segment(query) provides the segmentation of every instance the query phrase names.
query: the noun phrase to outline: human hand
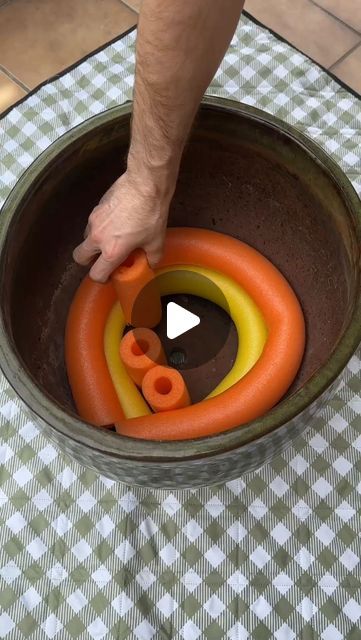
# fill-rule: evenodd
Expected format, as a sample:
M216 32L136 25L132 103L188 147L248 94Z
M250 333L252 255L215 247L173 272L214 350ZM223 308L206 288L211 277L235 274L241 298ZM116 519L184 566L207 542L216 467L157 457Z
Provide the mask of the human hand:
M89 264L96 255L100 254L90 271L89 276L97 282L105 282L116 267L123 262L134 249L143 248L146 253L150 266L154 267L160 260L162 253L168 213L170 197L160 196L150 183L133 176L127 171L113 184L90 214L84 240L73 252L73 258L78 264L85 265Z

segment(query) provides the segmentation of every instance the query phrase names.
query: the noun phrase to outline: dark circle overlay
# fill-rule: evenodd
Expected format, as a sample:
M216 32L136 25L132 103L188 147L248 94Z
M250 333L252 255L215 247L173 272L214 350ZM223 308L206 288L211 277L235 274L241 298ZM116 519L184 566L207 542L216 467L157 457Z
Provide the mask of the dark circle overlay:
M171 294L162 297L162 320L154 330L160 338L167 357L168 364L182 372L189 389L193 401L198 401L210 392L224 377L232 367L236 356L238 340L235 328L229 314L229 306L223 293L209 278L198 274L201 285L202 292L205 298L185 293ZM167 306L168 302L173 302L200 317L200 324L174 339L168 339L167 334ZM139 317L139 311L144 308L149 297L148 287L154 285L146 285L137 297L134 306L134 317ZM185 270L174 272L186 291L190 272ZM218 300L222 301L222 307L206 299L210 294Z

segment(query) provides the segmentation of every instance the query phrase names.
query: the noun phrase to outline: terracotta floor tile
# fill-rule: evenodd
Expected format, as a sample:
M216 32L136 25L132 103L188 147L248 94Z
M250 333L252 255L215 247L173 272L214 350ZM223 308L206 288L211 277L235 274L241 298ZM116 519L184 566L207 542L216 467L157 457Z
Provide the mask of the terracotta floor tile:
M361 32L361 4L360 0L310 0L315 4L329 12L357 31Z
M142 4L142 0L123 0L124 3L129 7L135 11L139 13Z
M25 95L26 92L6 75L0 71L0 113L2 112Z
M298 48L324 66L328 68L357 43L359 36L353 31L325 12L309 0L246 0L245 8L255 17L288 40Z
M7 68L27 86L33 87L81 58L88 53L136 24L137 14L117 0L14 0L0 9L0 64Z
M332 69L332 73L334 74L355 90L361 94L361 42L360 46L342 61L336 64Z

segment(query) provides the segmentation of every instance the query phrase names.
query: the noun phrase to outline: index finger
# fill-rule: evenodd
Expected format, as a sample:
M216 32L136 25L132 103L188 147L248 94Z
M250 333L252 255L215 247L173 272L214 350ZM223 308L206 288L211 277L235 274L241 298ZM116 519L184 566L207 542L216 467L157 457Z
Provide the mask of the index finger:
M97 282L103 283L107 281L112 272L129 256L130 250L128 249L124 249L118 252L116 257L111 259L106 259L102 253L92 267L89 273L90 278Z
M74 261L81 265L85 266L90 263L93 257L100 252L99 248L91 241L89 236L87 236L84 241L75 248L73 252L73 257Z

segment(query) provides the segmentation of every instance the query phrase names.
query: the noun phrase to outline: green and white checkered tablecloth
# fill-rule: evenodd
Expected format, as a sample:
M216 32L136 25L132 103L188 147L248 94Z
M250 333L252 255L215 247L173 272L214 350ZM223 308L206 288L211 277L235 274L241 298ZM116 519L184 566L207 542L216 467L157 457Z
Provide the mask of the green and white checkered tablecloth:
M287 452L262 469L221 486L174 492L127 487L99 476L63 455L42 435L4 378L0 376L0 538L0 639L127 639L144 640L174 638L189 640L205 639L308 640L361 639L361 351L349 363L347 375L331 403ZM239 25L228 52L209 89L209 93L242 101L270 112L296 126L318 142L345 170L360 195L361 191L361 102L318 66L245 16ZM135 32L88 58L69 72L41 87L0 120L0 207L21 174L44 149L66 131L95 114L131 98L133 81Z

